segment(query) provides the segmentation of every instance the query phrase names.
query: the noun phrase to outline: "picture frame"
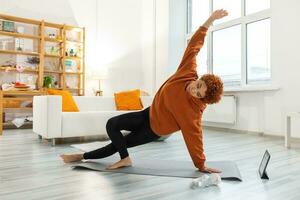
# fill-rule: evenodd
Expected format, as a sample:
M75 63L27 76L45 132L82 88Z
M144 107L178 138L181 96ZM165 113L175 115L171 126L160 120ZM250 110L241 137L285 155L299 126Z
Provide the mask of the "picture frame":
M267 149L264 154L260 164L259 167L258 171L261 178L262 179L269 179L269 178L266 171L267 166L271 157L270 153L269 153Z

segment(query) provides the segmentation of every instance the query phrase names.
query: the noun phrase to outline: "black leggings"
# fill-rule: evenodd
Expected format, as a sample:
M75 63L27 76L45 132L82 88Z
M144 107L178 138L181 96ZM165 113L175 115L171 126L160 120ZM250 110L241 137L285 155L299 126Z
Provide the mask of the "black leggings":
M104 147L83 154L83 159L98 159L107 157L114 154L114 153L119 152L121 159L123 159L129 156L127 149L128 148L148 143L158 139L160 136L156 135L150 128L149 112L149 107L141 111L126 113L109 119L106 125L107 134L111 140L111 143ZM121 130L126 130L131 132L125 136L122 135Z

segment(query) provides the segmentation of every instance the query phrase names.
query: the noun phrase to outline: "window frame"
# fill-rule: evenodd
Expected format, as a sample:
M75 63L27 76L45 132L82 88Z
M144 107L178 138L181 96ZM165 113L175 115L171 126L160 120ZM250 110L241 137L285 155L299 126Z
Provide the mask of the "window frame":
M241 17L218 24L214 25L214 24L210 27L206 37L207 43L207 66L208 66L207 70L208 74L213 72L213 33L220 30L232 27L232 26L241 25L241 80L239 85L233 82L229 81L224 82L225 87L243 87L251 85L257 85L255 86L264 85L268 85L272 83L272 79L273 75L272 70L272 64L271 59L270 60L270 79L265 81L259 80L255 81L251 81L251 84L247 84L247 24L254 23L266 19L270 19L270 27L272 22L271 15L271 8L270 8L246 15L246 0L241 0ZM188 33L191 29L191 24L190 20L191 18L189 10L191 0L187 0L187 25L186 32L187 30L186 38L186 42L190 40L195 31ZM209 0L209 14L213 13L213 0ZM271 51L270 53L270 58L272 59ZM270 41L271 39L271 31L270 33Z

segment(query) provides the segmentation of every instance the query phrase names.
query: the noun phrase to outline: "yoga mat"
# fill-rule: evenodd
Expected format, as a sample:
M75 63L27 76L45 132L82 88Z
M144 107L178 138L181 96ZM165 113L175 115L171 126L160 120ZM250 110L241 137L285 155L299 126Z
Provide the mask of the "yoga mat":
M179 161L169 160L143 159L132 157L133 161L133 166L121 168L113 170L109 170L105 169L108 165L115 163L119 159L118 155L106 158L97 160L81 162L73 164L72 167L73 169L77 169L81 168L99 171L108 172L124 173L133 174L147 175L160 176L175 177L190 178L197 178L204 174L200 172L194 167L193 161ZM207 161L205 166L219 169L223 172L220 174L221 178L225 180L243 181L238 167L235 162L231 161ZM85 152L100 148L111 142L109 141L103 141L101 142L95 142L80 144L70 145L73 147Z
M133 162L133 166L121 168L113 170L109 170L105 169L108 165L114 164L117 160L111 160L106 158L98 161L89 161L73 164L73 169L83 168L93 170L107 172L125 173L132 174L148 175L159 176L176 177L189 178L195 178L199 177L204 174L196 169L191 161L185 161L163 160L155 160L157 159L150 160L140 159L136 158ZM241 175L237 166L234 162L230 161L209 161L205 163L209 167L220 169L222 172L220 175L222 179L227 180L231 180L242 181Z

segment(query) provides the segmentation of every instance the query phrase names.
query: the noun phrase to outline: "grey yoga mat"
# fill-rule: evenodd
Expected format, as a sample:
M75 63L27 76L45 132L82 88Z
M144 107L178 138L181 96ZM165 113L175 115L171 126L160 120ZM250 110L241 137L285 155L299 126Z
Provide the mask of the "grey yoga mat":
M171 160L141 159L133 157L133 166L114 170L106 170L105 168L109 165L115 163L119 158L118 156L112 157L102 159L95 161L89 161L77 163L72 166L75 169L82 168L99 171L110 172L122 173L135 174L145 175L162 176L175 177L192 178L196 178L204 174L196 170L192 161L177 161ZM209 167L220 169L223 172L220 174L222 179L227 180L243 181L239 170L235 162L231 161L209 161L205 163ZM111 141L105 141L101 142L95 142L80 144L70 145L73 147L80 150L85 152L93 150L107 145Z
M133 166L121 168L113 170L104 169L109 165L117 161L107 158L96 161L88 161L79 163L72 165L73 169L83 168L92 170L108 172L124 173L133 174L147 175L160 176L177 177L188 178L196 178L204 174L196 169L191 161L185 161L163 160L157 160L155 159L151 160L139 159L137 158L133 160ZM209 161L205 163L209 167L220 169L222 172L220 175L222 179L227 180L243 181L239 170L236 164L232 161Z

